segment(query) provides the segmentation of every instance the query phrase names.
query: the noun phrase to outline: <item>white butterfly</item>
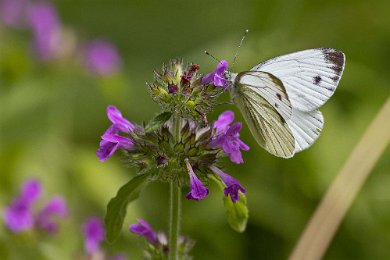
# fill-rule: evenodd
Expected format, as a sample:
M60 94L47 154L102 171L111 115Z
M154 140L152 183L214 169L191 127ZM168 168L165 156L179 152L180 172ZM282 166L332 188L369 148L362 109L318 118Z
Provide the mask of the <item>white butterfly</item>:
M270 153L278 157L289 158L295 154L309 147L318 137L323 127L323 114L318 110L333 94L340 80L344 69L345 59L345 54L335 49L325 48L318 48L301 51L274 58L261 63L249 70L237 74L226 71L224 75L226 79L231 85L229 89L233 102L237 105L257 142Z

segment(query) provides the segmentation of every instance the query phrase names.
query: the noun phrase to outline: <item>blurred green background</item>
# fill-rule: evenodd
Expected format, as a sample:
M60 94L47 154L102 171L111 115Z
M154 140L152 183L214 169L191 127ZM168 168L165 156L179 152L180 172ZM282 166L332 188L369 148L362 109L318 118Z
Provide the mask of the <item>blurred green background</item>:
M202 52L207 49L216 56L231 61L245 28L250 30L237 62L236 71L243 71L266 59L291 52L316 47L330 47L345 51L347 59L344 74L336 93L322 109L326 122L321 137L312 147L289 160L278 159L270 155L258 146L245 126L242 131L242 138L252 149L248 152L244 152L244 165L234 165L226 160L227 171L239 180L247 189L250 217L247 229L243 234L236 233L228 226L222 201L222 195L216 187L211 187L210 194L203 202L183 201L182 232L197 241L192 253L196 259L286 259L322 196L372 119L390 93L389 61L390 57L390 1L337 0L319 1L281 0L277 1L171 1L126 1L54 0L63 24L80 39L105 38L116 45L123 61L122 72L108 77L97 77L85 71L74 61L66 59L44 63L35 60L30 49L31 36L29 32L0 28L0 207L1 211L18 191L21 183L30 175L41 179L46 189L46 198L53 194L62 194L67 198L72 216L62 223L62 231L55 238L45 237L36 243L47 259L73 259L83 251L82 244L81 224L89 215L104 216L106 204L120 186L136 173L120 164L119 154L101 164L95 154L101 135L110 124L105 114L105 106L115 104L129 120L139 123L148 120L160 110L150 98L144 82L153 80L153 69L158 69L172 58L181 57L186 61L200 64L202 73L206 73L214 69L216 63ZM344 220L324 259L390 259L390 149L387 148ZM139 200L129 206L124 230L119 241L112 245L103 244L108 252L125 252L130 259L140 259L142 241L126 229L139 217L146 219L156 230L168 231L168 184L154 183L145 189ZM36 250L28 237L11 235L3 225L0 229L0 259L25 259L28 250ZM214 120L220 112L227 109L235 110L238 120L243 120L233 105L222 105L209 118Z

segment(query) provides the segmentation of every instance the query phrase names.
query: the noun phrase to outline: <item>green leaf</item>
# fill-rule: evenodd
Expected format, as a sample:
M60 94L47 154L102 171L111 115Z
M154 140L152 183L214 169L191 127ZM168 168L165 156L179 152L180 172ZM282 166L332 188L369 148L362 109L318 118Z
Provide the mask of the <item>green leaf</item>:
M145 127L145 132L151 132L156 130L159 128L166 122L171 118L172 114L171 112L164 112L158 115L149 122Z
M236 203L233 203L230 197L231 196L225 197L224 198L224 204L226 208L227 219L232 229L236 231L241 233L245 231L249 215L249 213L248 209L246 205L247 203L246 195L240 192L240 200L236 201Z
M132 179L127 183L119 189L115 197L110 200L107 206L107 211L105 217L106 238L108 242L114 242L118 237L122 228L125 216L126 216L128 203L138 198L140 192L144 187L147 183L149 173L143 173L145 174L138 175Z
M246 228L247 223L249 216L249 211L247 207L247 200L245 195L241 192L239 192L240 200L236 201L236 203L233 203L230 197L230 195L227 197L224 196L223 201L224 199L224 203L226 210L227 218L228 222L232 229L240 233L244 232ZM214 175L210 176L212 180L214 180L222 192L224 190L224 186L220 180L216 177Z

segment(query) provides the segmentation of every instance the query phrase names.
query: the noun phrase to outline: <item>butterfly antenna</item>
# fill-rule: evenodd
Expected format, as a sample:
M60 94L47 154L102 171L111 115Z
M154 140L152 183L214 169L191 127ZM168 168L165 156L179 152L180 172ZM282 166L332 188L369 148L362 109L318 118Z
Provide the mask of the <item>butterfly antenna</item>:
M210 53L208 51L204 51L205 54L209 56L215 60L219 63L220 63L220 60L215 57Z
M232 69L233 69L237 59L239 52L244 40L247 35L249 31L250 30L246 29L242 38L236 52L233 60Z

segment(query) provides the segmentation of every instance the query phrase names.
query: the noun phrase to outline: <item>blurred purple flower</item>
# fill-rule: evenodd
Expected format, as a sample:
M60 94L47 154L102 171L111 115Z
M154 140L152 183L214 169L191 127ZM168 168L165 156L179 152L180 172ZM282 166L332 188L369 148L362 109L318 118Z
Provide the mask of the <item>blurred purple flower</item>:
M83 230L85 239L85 244L84 242L85 249L88 254L92 254L96 252L100 251L100 247L101 243L104 239L105 235L105 232L103 224L100 218L94 217L92 217L88 219L87 220L83 226Z
M35 222L36 226L42 229L47 231L49 233L56 233L58 230L58 225L55 221L55 218L59 217L62 218L66 217L68 212L67 206L65 201L62 197L58 196L55 196L39 211L36 217Z
M209 191L198 178L194 172L187 158L185 161L190 179L190 189L191 189L189 193L187 193L186 198L190 200L201 200L205 198L208 195Z
M221 178L222 182L224 183L226 187L224 190L224 195L227 197L229 194L233 203L234 203L240 199L239 192L246 193L246 190L241 186L240 182L231 176L225 173L221 170L215 166L211 166L210 169Z
M26 7L27 1L25 0L0 0L0 20L6 25L10 26L17 27L23 24L24 12Z
M27 11L27 24L31 27L34 37L34 45L37 52L41 59L49 59L54 58L59 50L60 42L61 28L59 19L57 13L55 9L51 4L47 3L36 3L29 5Z
M57 196L53 197L37 214L34 214L33 207L40 196L42 192L41 183L37 180L32 179L26 181L23 185L19 196L15 198L9 207L5 209L4 216L4 222L11 231L15 232L19 232L36 228L42 229L52 234L56 232L58 228L58 226L54 218L57 217L65 217L67 214L67 209L65 200L61 197Z
M220 86L224 88L224 90L227 86L227 82L224 76L224 72L227 70L228 66L228 62L225 60L221 60L218 64L216 69L212 72L202 77L202 84L205 85L212 83L215 86Z
M245 151L249 150L249 146L245 144L242 140L239 139L239 132L243 126L239 121L230 126L234 119L234 113L231 111L225 111L220 115L218 119L214 124L215 133L210 143L210 147L221 147L225 153L229 155L231 161L238 164L243 163L243 159L242 157L241 150Z
M114 45L106 41L100 40L96 40L91 42L86 46L85 51L85 60L88 67L94 72L101 75L107 75L111 74L115 72L119 69L121 64L121 60Z
M120 111L114 106L111 105L107 107L107 115L109 119L113 124L109 127L103 135L98 149L96 153L100 161L104 161L111 157L117 149L130 149L134 147L133 141L129 138L118 135L121 131L128 134L131 134L137 126L126 119L122 115Z
M5 209L4 216L4 221L7 226L11 231L16 232L20 232L26 230L31 230L34 225L34 217L32 211L33 204L34 204L41 194L41 184L36 180L27 180L22 187L20 196L16 197L8 208Z
M129 227L129 229L132 233L137 234L143 236L153 245L158 245L159 243L158 237L156 233L152 228L149 223L142 219L138 219L139 224L131 224Z

